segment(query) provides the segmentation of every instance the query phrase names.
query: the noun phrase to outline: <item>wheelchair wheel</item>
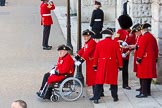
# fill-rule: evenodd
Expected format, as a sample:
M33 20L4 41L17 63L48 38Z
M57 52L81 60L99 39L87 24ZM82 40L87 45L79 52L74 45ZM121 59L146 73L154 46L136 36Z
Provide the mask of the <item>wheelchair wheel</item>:
M51 94L50 100L51 102L55 102L59 100L59 96L54 94L52 96Z
M83 92L83 86L79 79L72 77L70 77L66 79L61 83L60 88L60 96L66 101L74 101L80 98Z

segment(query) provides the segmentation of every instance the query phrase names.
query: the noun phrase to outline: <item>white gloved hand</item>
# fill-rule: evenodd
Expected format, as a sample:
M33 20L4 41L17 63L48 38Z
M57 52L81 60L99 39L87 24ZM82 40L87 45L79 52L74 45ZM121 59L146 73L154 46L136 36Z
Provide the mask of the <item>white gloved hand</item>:
M126 54L124 53L122 53L122 58L126 58Z
M73 59L75 62L77 61L74 56Z
M81 65L81 62L79 61L75 61L75 65L77 66Z
M122 41L122 46L128 46L128 44L124 41L123 43Z
M52 69L50 72L51 76L53 74L55 74L55 69Z

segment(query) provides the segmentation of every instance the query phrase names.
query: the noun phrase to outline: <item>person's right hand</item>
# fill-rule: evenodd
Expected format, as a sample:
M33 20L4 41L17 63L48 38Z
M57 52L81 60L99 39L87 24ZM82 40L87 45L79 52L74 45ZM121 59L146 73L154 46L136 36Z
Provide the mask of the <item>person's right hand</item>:
M48 73L52 74L55 74L55 69L53 69Z

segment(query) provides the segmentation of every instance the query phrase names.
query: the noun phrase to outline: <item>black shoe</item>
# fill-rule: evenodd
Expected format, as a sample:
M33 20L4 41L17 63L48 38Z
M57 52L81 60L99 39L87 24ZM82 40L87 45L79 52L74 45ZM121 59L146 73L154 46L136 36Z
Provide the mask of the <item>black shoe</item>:
M41 93L40 92L36 92L37 96L40 96Z
M52 46L48 46L46 47L52 48Z
M146 98L148 96L146 95L145 95L141 93L140 94L135 96L138 98Z
M36 92L36 93L38 97L43 98L43 95L42 97L40 92Z
M94 100L94 103L97 104L100 102L98 100Z
M89 100L96 100L94 99L96 98L93 97L89 98ZM100 100L100 97L99 98Z
M92 98L89 98L89 100L95 100L94 97L90 97Z
M129 90L131 90L131 87L127 86L125 86L122 88Z
M137 88L139 89L136 89L136 91L141 91L141 88Z
M51 50L53 48L46 46L48 47L43 47L43 50Z
M104 97L104 93L101 93L100 97Z
M116 102L120 100L118 98L114 98L114 102Z

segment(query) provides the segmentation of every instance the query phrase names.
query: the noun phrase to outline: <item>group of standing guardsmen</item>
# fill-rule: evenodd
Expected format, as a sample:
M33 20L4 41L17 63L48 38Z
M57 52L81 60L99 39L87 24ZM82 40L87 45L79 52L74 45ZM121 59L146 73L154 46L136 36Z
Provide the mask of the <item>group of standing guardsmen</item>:
M151 96L151 84L152 78L157 78L156 67L156 63L158 59L158 47L157 42L155 38L149 31L151 25L147 23L141 24L136 24L132 27L133 23L131 18L127 15L123 15L119 16L118 21L121 28L117 31L115 36L113 40L114 31L110 28L103 30L104 12L100 9L101 3L95 0L95 10L93 11L90 26L92 27L92 31L88 29L83 31L82 35L85 42L83 47L79 50L74 58L74 64L77 66L81 65L85 60L86 64L86 84L91 87L92 85L93 95L90 99L95 103L99 103L99 99L104 96L104 92L103 85L106 84L110 84L110 89L114 102L119 101L118 94L118 71L122 71L122 78L123 82L122 87L125 89L130 90L131 88L128 83L128 70L129 58L130 52L134 51L134 72L136 72L136 75L140 82L140 88L138 89L139 93L136 97L139 98L146 98L147 96ZM50 11L55 8L54 4L48 0L42 0L41 9L42 23L44 27L43 34L43 49L49 50L53 47L48 45L48 39L52 22ZM51 76L51 80L47 79L49 78L49 72L46 79L43 84L47 81L48 82L54 80ZM58 51L66 50L68 48L63 48L67 46L63 46L60 50L58 47ZM60 69L56 69L55 76L59 74ZM106 39L100 40L103 34L106 35ZM57 62L61 65L63 63ZM67 54L67 50L66 52L65 56Z

